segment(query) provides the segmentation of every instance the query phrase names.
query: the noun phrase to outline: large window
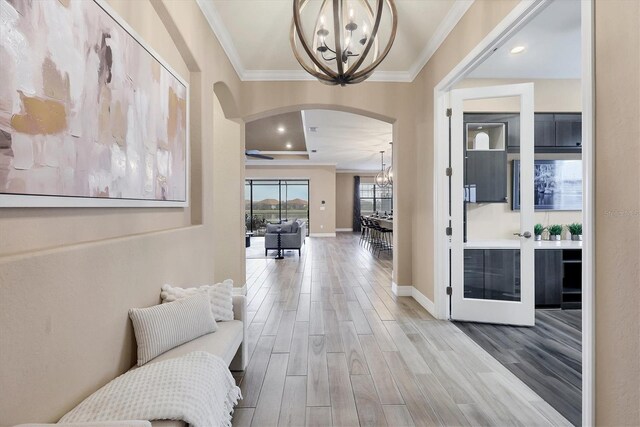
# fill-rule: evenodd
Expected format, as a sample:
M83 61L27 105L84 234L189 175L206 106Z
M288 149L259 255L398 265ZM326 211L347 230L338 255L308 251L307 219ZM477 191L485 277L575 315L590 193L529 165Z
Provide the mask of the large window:
M360 183L360 210L362 215L370 215L376 212L383 213L391 213L393 206L393 190L392 186L385 187L381 187L372 183Z
M299 219L309 223L309 180L245 180L245 223L247 230L253 232L257 236L264 235L267 223L277 223ZM309 228L307 225L307 233Z

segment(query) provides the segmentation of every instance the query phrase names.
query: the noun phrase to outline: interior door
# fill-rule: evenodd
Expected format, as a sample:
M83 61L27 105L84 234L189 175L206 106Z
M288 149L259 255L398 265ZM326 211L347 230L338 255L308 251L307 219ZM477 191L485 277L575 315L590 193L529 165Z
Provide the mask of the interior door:
M535 317L534 239L533 235L534 215L534 88L533 83L459 89L451 90L451 208L451 318L455 320L530 326L534 325ZM468 113L503 110L519 114L519 153L507 153L510 121L501 121L499 114L476 115ZM513 180L513 162L520 159L520 179ZM512 210L510 201L513 196L520 198L520 211ZM489 200L481 195L487 193L487 188L494 193ZM519 187L514 189L512 181Z

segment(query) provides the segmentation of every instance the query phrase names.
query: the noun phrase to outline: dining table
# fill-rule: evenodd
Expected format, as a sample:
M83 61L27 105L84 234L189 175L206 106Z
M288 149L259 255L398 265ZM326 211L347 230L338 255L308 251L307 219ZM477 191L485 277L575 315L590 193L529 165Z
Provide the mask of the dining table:
M393 230L393 218L391 217L383 217L369 216L365 216L365 218L376 221L383 227L389 229Z

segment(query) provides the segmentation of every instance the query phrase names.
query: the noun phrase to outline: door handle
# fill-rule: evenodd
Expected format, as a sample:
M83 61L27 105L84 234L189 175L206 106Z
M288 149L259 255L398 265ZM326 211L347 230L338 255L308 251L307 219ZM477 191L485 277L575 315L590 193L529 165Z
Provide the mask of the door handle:
M527 238L529 238L531 237L531 233L528 231L523 232L525 233L512 233L516 236Z

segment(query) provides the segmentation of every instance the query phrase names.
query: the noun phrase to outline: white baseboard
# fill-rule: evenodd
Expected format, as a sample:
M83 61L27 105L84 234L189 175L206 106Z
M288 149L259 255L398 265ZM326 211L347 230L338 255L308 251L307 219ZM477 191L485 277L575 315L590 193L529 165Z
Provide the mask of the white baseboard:
M434 302L429 299L423 294L414 287L413 288L412 297L435 318L438 318L436 314Z
M246 296L247 292L247 287L245 283L242 287L233 287L232 290L232 294L235 295L239 295Z
M309 237L336 237L336 233L335 232L333 233L310 233Z
M430 313L433 317L438 318L435 313L435 307L434 303L423 294L414 287L412 286L399 286L394 282L392 280L392 291L394 295L399 296L410 296L414 298L422 307Z
M413 287L411 286L398 286L397 283L396 283L392 281L392 292L397 296L412 296Z
M336 232L353 232L353 228L336 228Z

